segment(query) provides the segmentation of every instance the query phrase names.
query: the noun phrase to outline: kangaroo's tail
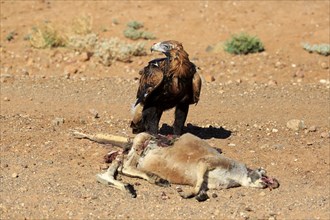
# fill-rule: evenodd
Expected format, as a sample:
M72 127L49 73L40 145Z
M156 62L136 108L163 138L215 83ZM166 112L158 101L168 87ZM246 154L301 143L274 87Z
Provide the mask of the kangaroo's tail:
M116 135L106 134L101 133L95 134L88 134L72 130L71 132L74 138L81 139L88 139L95 142L105 144L111 144L115 146L118 146L124 149L124 150L128 150L130 149L132 145L132 141L130 138Z

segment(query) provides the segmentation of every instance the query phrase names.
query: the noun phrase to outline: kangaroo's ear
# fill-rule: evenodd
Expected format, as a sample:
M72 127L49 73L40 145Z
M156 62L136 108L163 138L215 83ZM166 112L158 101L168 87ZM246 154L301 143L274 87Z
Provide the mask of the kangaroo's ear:
M254 170L248 169L248 177L252 178L251 179L252 184L253 183L260 179L264 176L266 176L266 172L263 168L259 168Z

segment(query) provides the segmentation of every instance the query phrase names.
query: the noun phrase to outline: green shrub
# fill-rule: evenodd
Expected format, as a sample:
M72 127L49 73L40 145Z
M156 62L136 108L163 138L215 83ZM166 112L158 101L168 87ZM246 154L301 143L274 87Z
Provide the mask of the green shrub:
M307 43L305 43L302 45L305 50L311 53L315 52L321 55L327 56L330 55L330 44L317 44L311 45Z
M6 36L6 40L9 41L13 40L14 39L14 35L15 36L18 34L14 31L11 32L7 34L9 35Z
M136 21L131 21L127 23L127 26L130 28L137 29L135 30L142 28L143 27L143 23Z
M148 40L149 39L155 39L155 37L153 33L144 31L139 29L143 28L143 23L136 21L129 21L127 25L128 28L123 31L125 37L133 40L142 39Z
M255 53L259 52L264 51L264 47L261 41L257 37L253 37L245 33L243 33L239 34L233 35L231 39L226 41L224 45L224 50L232 54L242 54Z

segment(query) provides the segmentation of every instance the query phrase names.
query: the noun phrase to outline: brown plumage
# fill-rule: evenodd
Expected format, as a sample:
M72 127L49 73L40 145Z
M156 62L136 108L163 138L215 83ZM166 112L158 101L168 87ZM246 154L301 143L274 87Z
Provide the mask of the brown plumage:
M171 40L157 43L151 47L151 51L158 51L163 53L166 57L150 61L149 64L140 71L141 76L137 93L137 100L135 104L135 110L133 119L131 125L134 134L146 131L153 134L157 134L158 130L158 125L163 112L164 111L175 107L175 120L173 126L173 132L177 135L181 135L182 131L188 112L190 104L196 104L199 100L201 88L201 79L199 75L196 71L196 66L191 62L190 62L188 53L184 50L182 44L176 41Z

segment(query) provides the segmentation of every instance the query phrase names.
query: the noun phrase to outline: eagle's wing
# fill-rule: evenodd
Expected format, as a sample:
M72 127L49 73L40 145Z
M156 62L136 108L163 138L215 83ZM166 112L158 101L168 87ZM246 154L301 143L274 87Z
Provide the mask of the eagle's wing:
M163 80L163 72L159 65L160 65L163 60L162 59L158 59L149 62L148 66L144 67L140 72L141 78L140 76L139 86L137 94L137 98L136 105L139 103L144 103L148 96L160 85Z
M193 99L191 104L195 104L196 102L196 105L199 100L201 89L202 81L200 75L196 72L193 77L192 83L193 95Z

